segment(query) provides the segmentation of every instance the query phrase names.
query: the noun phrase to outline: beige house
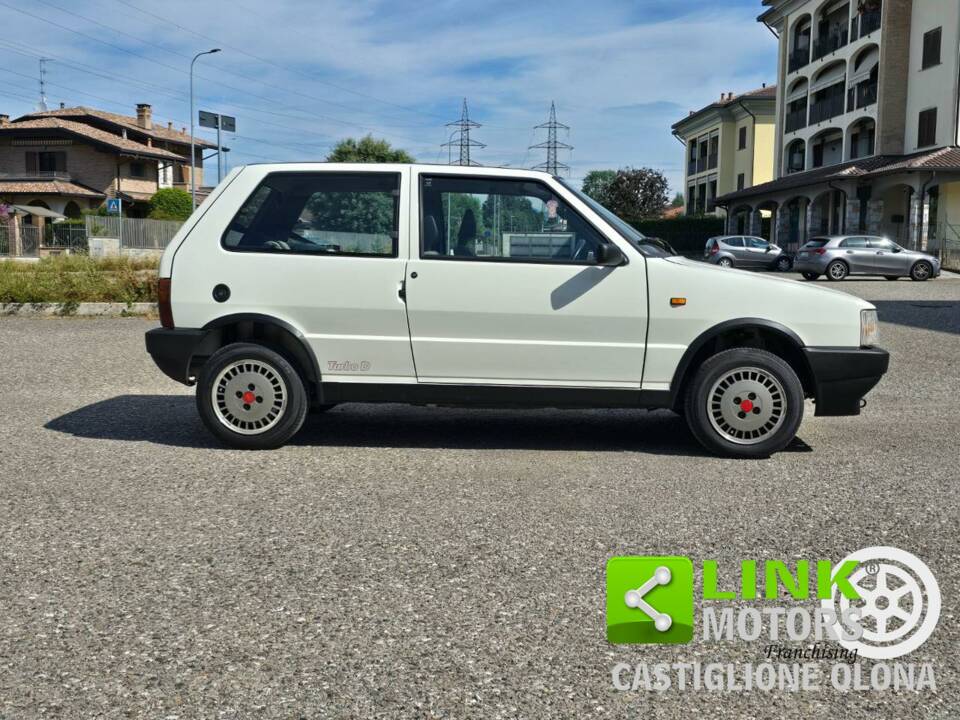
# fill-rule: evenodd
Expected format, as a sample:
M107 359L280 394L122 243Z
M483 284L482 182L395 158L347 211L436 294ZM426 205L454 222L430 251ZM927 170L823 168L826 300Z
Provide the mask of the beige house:
M767 237L791 250L816 233L861 233L885 235L909 248L938 249L941 240L957 242L960 225L960 154L958 133L960 34L960 3L937 0L762 0L766 10L758 18L779 36L778 87L776 102L775 180L722 195L717 203L727 208L730 225L745 224L754 232L761 230L761 212L776 217Z
M41 207L68 217L79 217L82 210L97 207L108 198L119 197L126 203L125 212L134 217L146 215L148 201L159 188L170 187L190 188L190 135L170 124L163 126L153 125L151 105L141 104L136 107L136 116L125 116L84 107L64 108L35 113L12 120L6 115L0 115L0 200L16 205ZM202 184L202 154L216 145L196 137L195 158L198 190Z
M673 134L685 144L685 193L687 215L725 213L715 203L719 196L771 180L773 176L773 161L776 87L764 87L738 95L726 93L716 102L691 113L672 127Z

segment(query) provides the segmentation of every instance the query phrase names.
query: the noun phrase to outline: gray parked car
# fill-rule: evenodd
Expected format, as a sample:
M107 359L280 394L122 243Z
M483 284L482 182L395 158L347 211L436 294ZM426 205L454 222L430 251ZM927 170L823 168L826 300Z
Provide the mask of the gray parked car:
M733 235L712 237L707 241L703 257L707 262L724 267L735 267L749 269L774 269L786 272L791 269L792 259L777 246L760 237L750 236Z
M890 240L882 237L859 235L814 237L801 247L794 261L794 269L802 274L805 279L814 280L824 273L829 280L839 281L850 275L881 275L892 281L906 276L916 281L922 281L939 276L941 268L939 260L934 256L903 248Z

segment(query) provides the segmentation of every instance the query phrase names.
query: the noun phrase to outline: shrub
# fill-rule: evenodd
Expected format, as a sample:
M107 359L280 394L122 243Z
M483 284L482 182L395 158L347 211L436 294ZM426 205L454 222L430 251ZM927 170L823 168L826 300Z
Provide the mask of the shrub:
M149 218L161 220L172 220L183 221L189 218L192 212L192 199L190 193L178 188L165 188L157 191L150 200Z
M9 260L0 262L0 303L64 303L66 308L82 302L156 302L156 269L159 261L154 258L145 259L111 258L96 259L85 256L74 255L49 257L30 263Z

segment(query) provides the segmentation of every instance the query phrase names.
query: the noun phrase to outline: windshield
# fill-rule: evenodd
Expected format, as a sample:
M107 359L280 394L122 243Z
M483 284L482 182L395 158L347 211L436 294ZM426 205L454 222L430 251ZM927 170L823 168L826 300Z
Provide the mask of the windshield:
M672 254L660 246L653 240L648 238L635 228L620 218L601 204L572 185L564 179L559 177L555 179L600 215L622 235L632 245L646 257L670 257Z

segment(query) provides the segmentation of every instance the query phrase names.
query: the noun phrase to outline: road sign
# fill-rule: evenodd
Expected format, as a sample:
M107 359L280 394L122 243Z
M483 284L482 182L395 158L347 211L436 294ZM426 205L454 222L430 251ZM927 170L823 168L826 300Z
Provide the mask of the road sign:
M106 207L108 214L120 214L122 209L122 202L120 198L108 198L106 203Z
M236 132L236 118L231 116L220 115L221 127L222 130L228 132Z
M199 124L201 127L205 127L217 129L219 125L218 121L220 117L216 114L207 111L199 110Z

